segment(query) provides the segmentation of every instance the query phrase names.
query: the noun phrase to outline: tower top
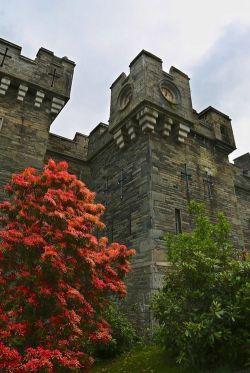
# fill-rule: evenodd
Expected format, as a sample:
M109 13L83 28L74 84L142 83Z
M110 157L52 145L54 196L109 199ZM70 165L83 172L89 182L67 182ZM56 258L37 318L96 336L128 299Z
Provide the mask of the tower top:
M198 134L207 138L223 151L228 154L235 149L235 143L231 125L230 118L225 114L210 106L199 113L193 109L190 85L190 80L189 76L172 65L168 72L163 70L161 59L148 51L142 50L132 61L129 65L130 69L129 74L121 73L111 86L111 95L110 114L108 131L113 137L121 149L130 141L134 139L143 132L157 133L166 138L171 137L179 143L185 143L189 134L193 135Z
M44 48L40 48L34 60L26 57L21 54L22 47L0 38L0 94L5 95L10 85L17 88L18 92L17 97L18 101L24 101L27 91L34 95L34 105L39 108L42 102L45 97L52 101L51 114L58 114L64 105L69 99L75 63L66 57L56 57L53 52Z
M162 60L158 57L151 53L143 49L131 62L129 65L130 69L134 63L142 57L144 56L154 59L159 62L162 63Z

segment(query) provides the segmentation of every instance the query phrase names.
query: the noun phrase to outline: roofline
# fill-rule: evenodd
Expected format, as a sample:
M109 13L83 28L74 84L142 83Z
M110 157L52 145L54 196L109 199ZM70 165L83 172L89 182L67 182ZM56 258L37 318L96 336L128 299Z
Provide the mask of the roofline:
M162 60L158 57L151 53L143 49L131 62L129 65L130 68L143 54L156 60L161 63L162 63Z
M122 78L126 79L125 78L127 77L125 73L123 71L115 80L111 85L110 88L111 90L115 84Z
M244 154L243 154L240 156L234 159L233 160L233 161L238 160L244 157L249 156L250 156L250 153L248 152Z
M189 80L190 80L189 76L185 73L174 66L171 66L170 71L170 75L172 71L174 71L183 76Z
M218 114L223 116L224 117L229 120L231 120L231 118L227 115L218 110L211 106L209 106L203 110L199 113L198 112L198 117L199 117L205 114L206 112L213 111Z
M18 45L8 41L8 40L0 38L0 42L4 44L8 45L20 50L21 52L22 48L22 47Z
M100 127L107 129L108 128L108 124L101 122L99 124L95 126L91 132L90 132L88 137L90 137L92 134L94 132Z

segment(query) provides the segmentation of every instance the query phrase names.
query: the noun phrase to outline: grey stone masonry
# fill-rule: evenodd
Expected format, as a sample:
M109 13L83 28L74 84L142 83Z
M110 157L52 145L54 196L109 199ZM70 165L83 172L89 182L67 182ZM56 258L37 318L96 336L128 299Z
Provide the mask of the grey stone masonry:
M56 56L50 51L42 48L38 51L35 61L21 55L21 47L0 38L0 186L6 183L12 172L18 171L27 166L42 167L47 147L50 125L69 99L75 63L71 61L66 57L60 58Z
M133 260L133 271L127 278L128 291L126 307L127 312L138 325L151 327L153 322L149 307L151 295L161 286L162 278L169 265L167 260L164 236L166 232L191 231L193 224L188 208L189 201L193 199L204 202L209 216L214 222L218 211L223 211L231 222L233 240L236 250L250 249L250 158L249 153L237 158L232 165L227 156L236 148L230 117L210 106L199 113L193 109L189 76L172 66L168 72L163 71L161 59L143 49L130 64L130 74L121 73L111 86L110 118L108 124L99 123L88 136L77 132L73 140L49 133L50 125L69 98L74 67L74 63L65 57L59 58L46 49L40 49L34 61L21 56L21 47L0 39L0 186L6 182L12 172L18 171L27 166L41 167L49 158L68 161L70 172L75 174L97 193L96 199L107 207L103 218L106 225L105 230L96 232L97 236L107 235L110 241L116 241L135 248L137 252Z

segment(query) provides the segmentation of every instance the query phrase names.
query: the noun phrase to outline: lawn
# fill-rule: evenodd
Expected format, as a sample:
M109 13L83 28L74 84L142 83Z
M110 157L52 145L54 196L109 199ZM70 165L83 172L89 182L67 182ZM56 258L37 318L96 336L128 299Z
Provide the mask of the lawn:
M219 369L215 371L214 369L209 371L209 370L183 370L178 367L166 357L166 354L163 349L155 345L151 345L149 346L137 347L132 351L112 360L108 360L104 362L97 362L93 368L91 373L232 373L233 370L226 368Z

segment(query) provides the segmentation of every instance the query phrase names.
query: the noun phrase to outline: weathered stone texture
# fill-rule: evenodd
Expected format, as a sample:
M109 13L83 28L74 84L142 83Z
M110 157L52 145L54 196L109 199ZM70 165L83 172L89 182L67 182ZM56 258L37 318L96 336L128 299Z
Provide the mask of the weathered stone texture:
M190 199L203 201L212 220L216 220L216 215L219 210L223 211L231 222L233 240L237 249L250 248L250 153L237 158L234 165L230 164L227 156L236 148L230 118L212 107L207 108L198 114L192 107L191 93L188 76L174 67L167 73L162 70L162 60L144 50L130 63L130 75L121 74L111 86L111 101L109 125L101 123L87 136L77 132L73 140L49 133L50 125L69 98L74 63L66 58L59 59L53 53L42 48L33 62L20 55L21 48L0 39L0 136L0 186L4 184L12 172L18 171L27 166L41 167L48 158L68 161L70 172L75 174L97 193L97 199L107 207L103 218L107 227L96 235L107 235L111 241L118 241L136 249L137 253L133 261L133 271L127 278L128 289L127 310L140 325L147 323L149 327L153 321L149 309L150 296L161 284L163 274L168 267L164 237L165 232L175 232L180 223L183 231L189 231L193 224L188 209ZM1 64L5 49L9 55Z
M232 169L234 176L235 192L237 200L237 204L241 225L243 231L244 241L244 245L247 250L250 250L250 160L250 154L248 153L238 158L234 162L236 166L232 166Z
M44 162L44 158L47 147L50 126L52 122L69 98L72 78L73 77L74 63L66 58L58 58L50 51L41 48L39 51L35 60L31 60L21 55L21 47L1 39L0 40L0 116L1 120L0 137L0 186L4 185L8 180L11 173L19 171L25 167L30 166L41 168Z
M85 182L88 186L90 178L90 170L87 161L88 141L89 141L88 137L80 133L76 133L74 139L72 140L50 133L45 157L45 162L50 158L59 161L66 160L69 165L69 172L70 172L78 176L78 178Z

